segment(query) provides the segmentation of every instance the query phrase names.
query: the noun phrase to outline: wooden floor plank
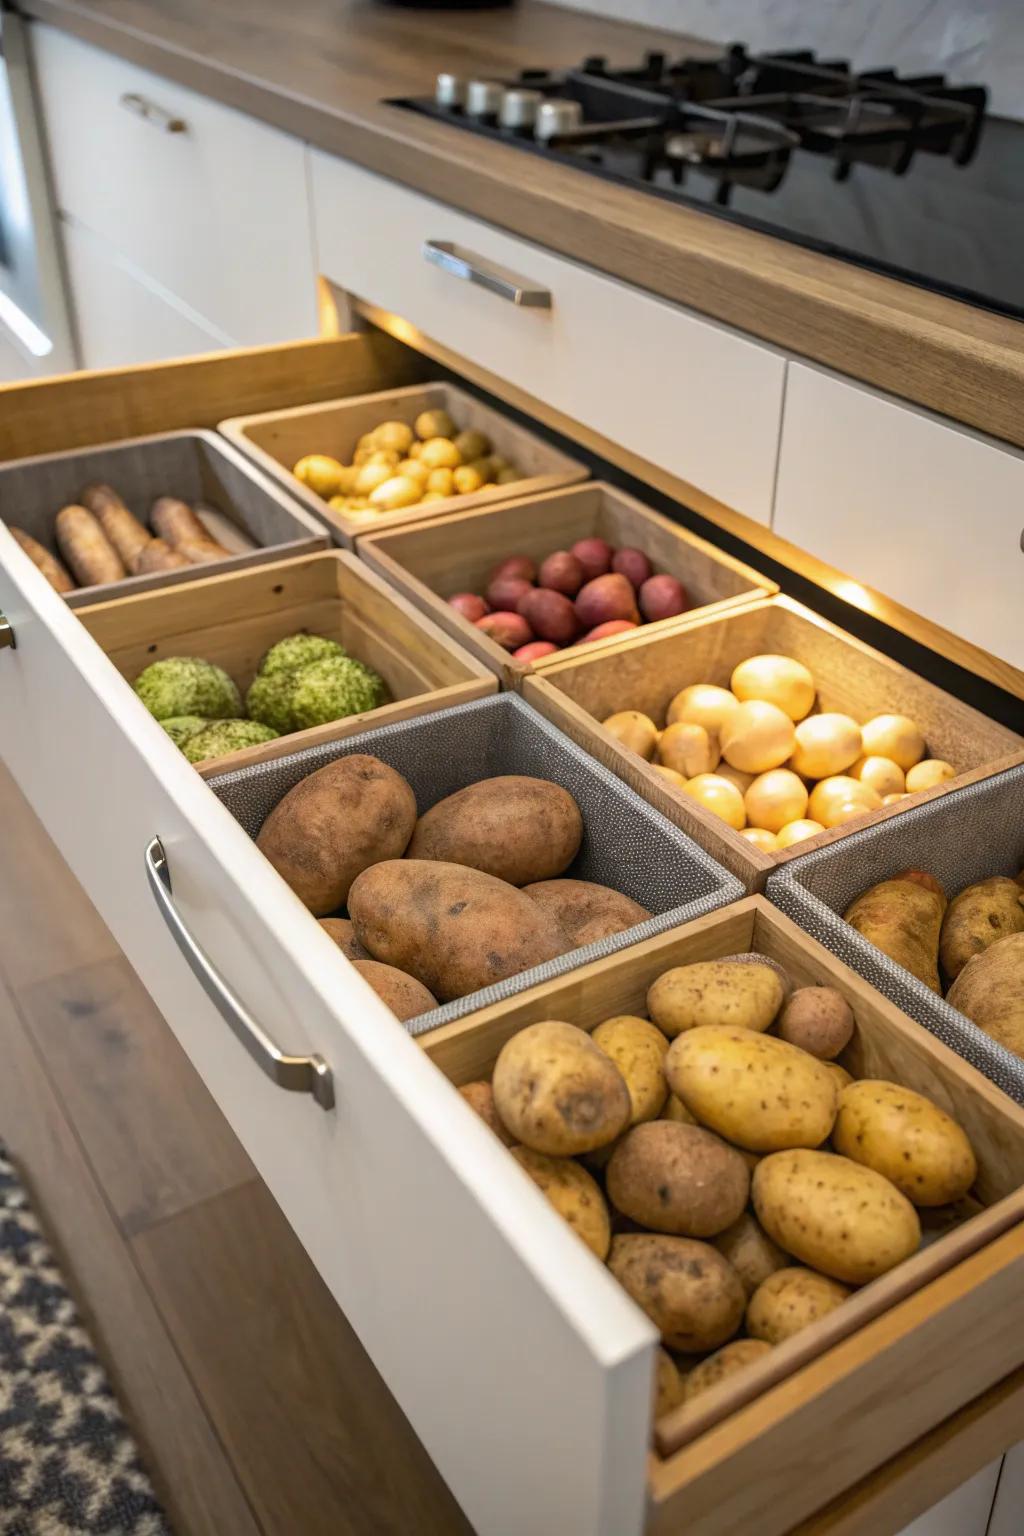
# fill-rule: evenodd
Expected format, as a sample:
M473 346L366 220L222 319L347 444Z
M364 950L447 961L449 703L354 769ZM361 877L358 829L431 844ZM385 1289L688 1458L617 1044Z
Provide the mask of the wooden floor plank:
M134 1250L268 1536L472 1536L467 1522L264 1186L258 1182L230 1192L137 1235Z
M0 1135L26 1177L37 1212L50 1234L66 1275L140 1442L148 1468L180 1536L261 1536L260 1528L185 1369L97 1185L8 992L0 986Z
M132 1233L255 1177L253 1166L128 962L122 957L98 962L21 989L19 1007L91 1164L124 1231Z

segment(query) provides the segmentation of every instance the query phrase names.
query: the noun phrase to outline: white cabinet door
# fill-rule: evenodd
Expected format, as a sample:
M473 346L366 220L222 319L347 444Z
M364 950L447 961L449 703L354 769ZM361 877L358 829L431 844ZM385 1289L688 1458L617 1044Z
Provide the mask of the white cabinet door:
M594 430L759 522L770 523L785 366L783 355L732 330L529 243L325 153L310 154L320 271L340 288L412 323L423 333ZM550 295L550 307L525 307L435 265L424 256L427 242L453 244L459 257L489 278L504 271Z
M1024 1527L1024 1442L1010 1449L1003 1458L1001 1473L986 1536L1019 1536Z
M931 1509L903 1529L899 1536L987 1536L993 1536L989 1523L1002 1458L993 1462ZM1018 1536L1021 1528L1019 1523L1014 1529L1014 1536Z
M57 30L37 25L32 28L33 50L58 206L94 231L236 345L290 340L317 333L316 287L304 145L300 141Z
M1024 453L808 365L791 363L788 374L773 531L854 578L1016 666L1024 669L1024 550Z

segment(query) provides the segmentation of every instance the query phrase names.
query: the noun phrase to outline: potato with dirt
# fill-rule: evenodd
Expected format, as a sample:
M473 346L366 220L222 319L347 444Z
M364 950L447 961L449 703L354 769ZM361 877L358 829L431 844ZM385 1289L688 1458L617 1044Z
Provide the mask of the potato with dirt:
M870 888L855 900L844 914L845 921L889 958L906 969L932 991L941 994L938 967L940 935L947 904L943 887L927 872L907 870Z
M437 1000L423 985L412 976L392 966L370 959L356 959L351 962L354 968L395 1015L399 1021L405 1021L431 1011L437 1007Z
M595 1151L614 1142L630 1123L631 1103L627 1085L617 1066L592 1040L586 1031L564 1021L548 1020L529 1025L510 1038L499 1052L492 1078L495 1106L503 1124L526 1146L552 1156L569 1157Z
M466 865L519 887L557 877L566 870L578 853L583 834L583 820L575 799L559 784L525 775L507 775L480 780L439 801L419 818L408 851L408 858Z
M608 1163L606 1178L607 1195L616 1209L650 1231L692 1238L713 1238L736 1222L746 1206L751 1179L741 1155L719 1138L703 1128L659 1120L635 1126L622 1137Z
M947 995L947 1003L961 1012L999 1044L1020 1057L1024 1057L1024 932L1003 937L982 953L969 960L958 976Z
M570 879L553 879L533 882L523 886L524 892L540 905L565 934L565 951L585 946L629 929L649 919L650 912L628 896L610 887L594 882Z
M686 1238L645 1233L623 1233L613 1236L608 1266L614 1276L660 1331L664 1344L673 1351L700 1352L715 1350L734 1336L742 1323L746 1297L738 1275L718 1251L706 1243Z
M734 1267L749 1298L769 1276L789 1264L789 1257L769 1237L749 1210L743 1212L736 1221L713 1239L714 1246Z
M983 952L1000 939L1011 934L1024 932L1024 886L1017 880L1001 875L970 885L952 900L944 916L941 929L939 955L942 971L950 982L954 981L972 957Z

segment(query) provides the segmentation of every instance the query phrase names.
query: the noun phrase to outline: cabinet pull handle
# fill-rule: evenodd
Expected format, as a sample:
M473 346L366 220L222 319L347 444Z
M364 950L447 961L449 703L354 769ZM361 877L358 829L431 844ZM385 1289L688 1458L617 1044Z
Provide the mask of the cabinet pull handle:
M485 262L451 242L434 240L428 240L423 243L422 253L425 260L454 276L483 288L517 306L550 309L553 304L550 290L532 285L526 280L493 263Z
M174 134L187 132L187 124L184 119L173 115L141 95L136 93L125 93L120 98L120 105L126 109L163 132Z
M309 1093L325 1111L335 1106L332 1070L320 1055L293 1056L282 1053L252 1016L243 1003L218 973L189 931L175 905L168 861L160 839L152 838L145 851L145 863L148 882L166 924L192 972L234 1034L263 1072L279 1086L289 1091Z
M4 615L0 612L0 648L7 648L16 649L16 639L14 631L9 622Z

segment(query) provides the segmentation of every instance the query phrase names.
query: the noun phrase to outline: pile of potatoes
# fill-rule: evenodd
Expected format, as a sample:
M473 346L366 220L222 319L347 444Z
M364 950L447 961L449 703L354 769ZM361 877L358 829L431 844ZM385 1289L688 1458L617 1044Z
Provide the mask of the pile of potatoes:
M996 876L966 887L950 902L940 882L927 871L907 870L864 891L847 910L844 919L870 942L976 1024L1003 1047L1024 1058L1024 868L1015 878Z
M471 494L488 485L506 485L522 478L517 468L495 452L489 436L475 429L460 430L445 409L430 409L419 414L412 426L401 420L388 420L358 439L351 466L325 454L308 454L293 466L293 475L337 511L370 516Z
M629 710L614 713L601 723L624 745L652 764L667 780L716 814L763 852L777 851L953 777L957 769L943 760L927 758L925 737L913 720L898 714L877 715L861 725L849 716L838 712L814 712L817 685L808 667L788 656L765 654L746 659L733 669L729 689L703 682L685 687L670 701L663 730L645 714Z
M756 1362L915 1252L922 1242L920 1207L939 1220L964 1199L977 1177L976 1158L963 1128L929 1099L894 1082L854 1079L836 1060L854 1036L855 1020L846 998L829 986L793 987L781 966L754 953L681 966L659 975L646 994L646 1016L612 1016L589 1032L563 1020L527 1025L501 1048L491 1078L459 1088L553 1205L653 1321L661 1333L655 1411L658 1417Z
M408 1019L646 920L651 915L633 899L605 885L562 877L578 854L584 834L583 818L574 797L558 784L531 776L507 775L476 781L419 814L413 789L401 774L372 755L354 754L339 758L299 781L268 814L256 844L398 1019Z

